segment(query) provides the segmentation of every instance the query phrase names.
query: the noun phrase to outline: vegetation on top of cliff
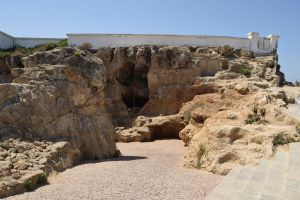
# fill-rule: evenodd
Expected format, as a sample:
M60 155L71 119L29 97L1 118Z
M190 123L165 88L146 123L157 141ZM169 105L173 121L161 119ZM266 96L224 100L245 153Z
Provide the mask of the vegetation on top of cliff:
M199 147L199 149L197 153L197 159L196 168L200 169L203 163L203 160L202 159L205 154L206 150L205 146L202 144L200 144Z
M24 182L24 188L28 191L32 191L33 189L33 185L31 180L28 180Z
M246 76L246 77L250 77L251 75L251 69L247 67L244 67L240 69L240 73Z
M29 55L36 52L39 52L51 50L57 47L63 47L68 46L68 43L67 39L62 39L64 40L61 40L57 43L49 43L41 45L36 46L32 48L28 48L17 46L14 47L10 49L0 49L0 58L5 58L3 57L9 56L15 53L19 53L25 55Z
M272 141L273 145L275 146L282 145L294 142L296 141L295 139L289 136L287 136L282 133L275 135Z
M81 50L83 50L87 51L91 49L92 47L93 46L89 43L85 43L81 44L78 48Z
M262 123L266 122L265 118L266 114L266 110L265 108L261 108L259 109L256 105L252 108L252 112L254 113L249 113L246 120L245 121L246 124L252 124L256 122L258 123Z
M43 173L39 176L38 183L42 185L49 183L48 182L48 174L44 172L45 173Z

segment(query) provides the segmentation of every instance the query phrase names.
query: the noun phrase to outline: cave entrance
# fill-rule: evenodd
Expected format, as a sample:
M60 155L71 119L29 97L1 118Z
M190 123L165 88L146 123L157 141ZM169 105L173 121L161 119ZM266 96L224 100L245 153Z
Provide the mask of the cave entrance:
M167 126L165 127L161 126L151 127L152 135L152 140L156 140L171 139L180 139L179 137L179 133L181 129L179 129L175 126L173 127Z
M149 69L149 67L145 65L141 64L135 64L131 62L129 62L122 66L116 75L116 79L119 83L121 86L121 93L122 99L124 103L127 107L129 109L140 109L148 102L149 96L149 92L147 76Z

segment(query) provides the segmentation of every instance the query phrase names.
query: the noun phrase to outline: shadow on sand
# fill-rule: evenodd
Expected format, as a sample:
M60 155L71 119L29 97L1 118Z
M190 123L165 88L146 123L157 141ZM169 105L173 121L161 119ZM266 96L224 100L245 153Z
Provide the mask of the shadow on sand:
M130 161L143 159L147 159L149 157L139 156L131 156L121 155L118 157L111 158L96 160L89 160L81 162L80 164L89 164L93 163L106 162L121 161Z

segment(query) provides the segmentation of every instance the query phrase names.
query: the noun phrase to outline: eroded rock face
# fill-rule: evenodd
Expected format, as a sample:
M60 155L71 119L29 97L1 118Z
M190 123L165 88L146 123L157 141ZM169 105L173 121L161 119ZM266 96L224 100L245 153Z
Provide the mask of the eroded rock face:
M0 161L3 165L1 169L3 180L12 182L0 183L0 187L6 196L25 188L20 186L21 182L31 179L34 183L42 172L60 171L83 159L99 159L117 155L115 140L123 142L146 141L163 138L179 138L189 147L185 161L185 165L199 168L219 174L225 174L237 164L256 163L259 159L270 157L276 149L272 143L275 134L283 134L296 140L294 125L285 119L284 110L288 103L295 102L295 97L282 91L275 91L271 86L277 86L283 80L277 64L277 58L273 55L257 57L250 51L234 49L228 46L212 48L148 46L132 46L134 47L101 48L94 54L70 48L58 49L46 52L36 53L23 59L21 67L13 61L6 61L2 71L9 75L10 80L0 86L0 140L4 145L0 151ZM269 122L265 124L245 125L245 119L255 104L266 108ZM35 159L28 156L23 153L36 155L35 151L40 149L33 141L44 141L42 149ZM25 142L25 151L22 146L14 153L15 145L7 148L7 141L17 144ZM50 148L60 152L53 157ZM116 128L117 135L112 125L125 127Z
M79 162L80 152L76 149L68 142L55 142L55 143L48 141L27 141L19 139L16 140L11 138L11 139L1 141L0 146L0 198L2 198L26 191L24 184L29 181L31 182L33 188L40 184L46 184L41 182L40 177L54 171L59 172L73 166Z
M24 68L14 68L20 66L11 57L10 68L5 70L13 77L12 83L0 84L0 160L1 164L0 171L0 198L26 191L25 183L33 187L39 185L39 178L43 173L47 174L53 171L62 171L86 159L98 159L118 156L115 141L116 137L113 125L107 116L104 101L104 93L106 81L106 69L100 59L89 53L70 48L65 48L44 52L36 53L23 59Z
M183 116L177 115L169 115L167 116L149 117L140 116L133 122L133 127L128 129L120 128L117 129L117 141L122 142L137 142L135 141L143 142L152 141L156 139L180 138L179 132L188 124L184 120Z
M138 114L150 117L154 116L176 114L180 110L182 103L189 101L196 95L214 92L216 92L217 88L204 82L199 83L199 77L216 77L220 79L226 80L255 77L265 79L272 85L278 85L281 79L277 65L276 56L272 55L259 57L255 57L253 52L245 50L235 50L228 46L213 48L206 48L158 46L134 46L132 47L104 48L99 49L96 56L102 59L107 69L107 75L108 79L107 83L105 99L106 109L115 125L124 126L130 126L130 120L128 120L131 114L128 110L134 107L139 107L141 110ZM241 89L242 94L249 91Z
M22 68L23 66L22 61L21 63L22 55L20 54L16 54L18 53L7 56L1 57L0 58L0 84L5 83L11 83L12 81L11 69L16 68Z
M191 101L185 104L179 113L190 116L189 124L180 133L184 139L183 140L189 147L186 155L185 166L194 167L206 170L218 174L225 175L236 165L254 164L258 163L261 159L270 159L278 147L274 138L279 137L286 138L285 143L300 141L299 134L297 134L294 123L289 119L285 113L288 102L284 91L273 88L265 88L264 84L266 81L251 80L234 80L227 82L221 81L223 86L221 93L202 95L198 95ZM253 114L253 107L266 109L266 121L260 120L257 122L246 122L249 114ZM240 87L235 87L238 85L243 85L249 90L247 93L241 92Z
M95 159L114 156L116 151L114 130L110 121L105 114L104 103L104 90L106 78L105 68L100 59L90 55L76 55L74 49L66 48L61 50L57 50L41 53L37 53L24 59L25 69L13 69L14 79L12 84L0 84L0 134L2 138L19 138L52 140L63 139L70 142L74 146L79 149L82 159Z

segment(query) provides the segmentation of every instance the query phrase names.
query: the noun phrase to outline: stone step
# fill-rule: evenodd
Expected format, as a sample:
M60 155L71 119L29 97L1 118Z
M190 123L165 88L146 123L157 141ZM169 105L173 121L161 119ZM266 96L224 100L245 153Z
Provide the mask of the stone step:
M299 166L300 164L300 143L291 143L289 144L290 160L290 165L295 166Z
M251 178L245 188L240 197L240 199L253 199L255 200L260 198L262 190L266 182L272 167L273 163L273 161L271 160L262 160L258 166L256 168Z
M298 152L296 153L300 154L300 143L290 143L289 146L289 152L293 153L291 152Z
M275 199L279 199L283 197L284 192L286 188L287 179L287 175L289 164L289 152L279 151L276 154L276 156L271 169L267 180L263 188L261 198L264 199L268 199L269 197Z
M300 143L290 143L289 146L290 157L288 171L287 177L286 190L285 188L283 199L290 200L296 199L300 199Z
M241 171L243 167L244 166L238 165L229 172L214 189L206 198L208 200L216 200L227 199L230 197L231 193L232 187L235 183L237 177Z
M221 182L209 195L207 199L210 200L222 200L226 199L235 200L300 200L300 143L290 143L288 152L282 151L277 152L274 160L262 160L258 166L239 166L231 171Z
M250 179L252 175L255 170L255 166L249 166L239 166L232 169L230 173L222 179L222 180L210 194L206 199L208 200L227 199L237 200L242 193L247 183Z

